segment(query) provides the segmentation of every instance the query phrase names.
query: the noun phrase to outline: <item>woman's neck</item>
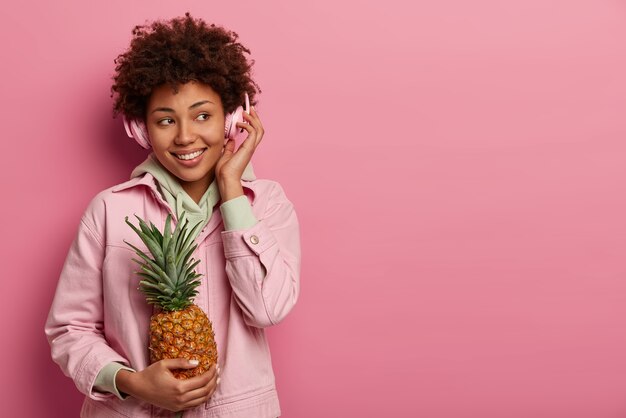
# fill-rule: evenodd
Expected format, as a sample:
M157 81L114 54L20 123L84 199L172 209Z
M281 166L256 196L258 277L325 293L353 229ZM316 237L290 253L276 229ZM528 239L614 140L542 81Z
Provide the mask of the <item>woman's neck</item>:
M191 198L194 202L198 204L210 185L213 180L213 176L211 172L205 178L195 181L187 182L179 180L181 185L183 189Z

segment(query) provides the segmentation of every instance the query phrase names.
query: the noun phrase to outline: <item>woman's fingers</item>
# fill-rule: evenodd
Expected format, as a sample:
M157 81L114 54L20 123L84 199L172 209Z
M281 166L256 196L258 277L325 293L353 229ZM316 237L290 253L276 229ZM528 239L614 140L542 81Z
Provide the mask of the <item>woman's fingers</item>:
M181 381L183 390L188 393L190 393L198 389L200 389L208 385L212 381L216 379L218 374L216 365L214 364L204 373L200 375Z
M255 108L252 106L250 114L243 112L243 118L247 123L236 124L240 127L244 129L248 132L248 136L242 145L246 143L250 138L255 149L260 142L264 135L264 129L257 112Z
M185 394L185 400L188 405L195 403L202 403L209 399L213 394L218 386L219 377L216 373L208 382L207 384L199 388L190 391Z
M245 112L243 114L244 122L238 122L236 126L247 131L247 137L235 151L235 141L230 140L226 143L221 157L218 163L216 173L218 177L223 179L230 178L239 180L247 165L249 164L256 149L264 135L264 129L260 119L256 110L252 107L249 114Z
M219 382L219 374L214 365L208 371L199 377L206 377L210 379L202 386L186 392L183 399L181 399L184 403L184 407L185 409L200 405L201 404L208 401L214 393Z

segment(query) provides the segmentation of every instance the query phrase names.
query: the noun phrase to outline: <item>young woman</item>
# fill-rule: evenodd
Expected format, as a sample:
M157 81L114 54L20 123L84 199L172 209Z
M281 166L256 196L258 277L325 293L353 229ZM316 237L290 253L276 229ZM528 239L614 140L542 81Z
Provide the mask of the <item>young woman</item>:
M130 48L117 58L113 87L114 109L125 116L128 130L139 143L152 149L146 161L133 170L129 181L99 193L90 204L80 222L78 234L69 251L45 327L55 361L86 396L81 413L82 417L174 417L174 411L184 411L184 417L278 417L280 410L264 328L280 322L294 306L299 292L300 248L298 223L294 209L277 182L256 179L249 163L264 134L261 120L254 107L240 116L236 112L248 96L254 105L258 87L251 77L251 63L246 56L250 52L237 41L237 34L187 16L134 28ZM203 276L195 301L212 320L218 352L218 364L202 374L186 380L175 379L172 369L192 369L198 364L182 358L168 359L149 364L148 331L153 308L138 289L136 256L125 241L142 246L124 218L134 214L162 228L169 213L176 222L183 212L191 224L201 224L193 257L201 261L196 270ZM248 135L237 148L231 134L225 132L234 117L232 130L244 129Z

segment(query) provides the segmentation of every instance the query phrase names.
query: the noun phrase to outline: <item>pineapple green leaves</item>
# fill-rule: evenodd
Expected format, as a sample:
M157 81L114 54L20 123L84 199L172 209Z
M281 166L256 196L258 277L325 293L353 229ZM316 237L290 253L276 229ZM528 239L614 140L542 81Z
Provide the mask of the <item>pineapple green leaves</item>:
M163 234L153 223L148 224L142 219L135 215L139 223L139 228L132 224L126 216L125 221L137 234L148 248L150 256L133 245L125 241L141 259L133 259L141 267L137 274L144 278L140 281L139 288L146 296L147 302L158 306L167 311L181 310L191 305L197 293L196 287L200 285L199 275L194 270L201 260L195 261L191 256L197 246L194 241L199 229L200 223L189 231L189 222L182 214L172 233L171 226L171 215L167 215Z

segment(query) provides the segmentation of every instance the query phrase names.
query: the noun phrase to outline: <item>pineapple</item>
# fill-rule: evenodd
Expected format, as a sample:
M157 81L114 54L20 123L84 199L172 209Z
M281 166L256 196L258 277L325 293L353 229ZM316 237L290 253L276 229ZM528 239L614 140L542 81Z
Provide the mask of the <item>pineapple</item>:
M163 234L152 223L148 224L137 216L139 228L133 225L126 216L125 221L139 236L147 247L152 257L131 244L125 241L141 259L132 259L140 265L139 275L144 279L140 281L139 288L146 296L147 302L156 306L158 310L150 319L150 339L149 348L151 364L163 359L180 358L199 360L199 365L192 369L177 369L172 372L177 379L186 379L206 372L212 364L217 364L217 350L211 323L206 315L197 305L193 304L193 299L197 294L196 287L200 285L199 276L194 269L201 260L195 261L191 256L197 245L194 241L199 224L189 232L188 222L182 214L173 232L171 230L171 217L168 213Z

